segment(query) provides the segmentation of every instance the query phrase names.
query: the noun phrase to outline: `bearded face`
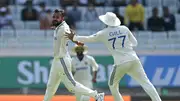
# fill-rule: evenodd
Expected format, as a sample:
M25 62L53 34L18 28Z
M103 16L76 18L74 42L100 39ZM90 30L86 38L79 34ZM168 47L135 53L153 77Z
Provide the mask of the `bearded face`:
M53 20L52 22L52 26L53 26L57 27L60 23L61 25L61 22L57 20Z
M52 26L56 27L60 24L61 24L64 19L63 14L62 16L61 12L55 12L53 15Z

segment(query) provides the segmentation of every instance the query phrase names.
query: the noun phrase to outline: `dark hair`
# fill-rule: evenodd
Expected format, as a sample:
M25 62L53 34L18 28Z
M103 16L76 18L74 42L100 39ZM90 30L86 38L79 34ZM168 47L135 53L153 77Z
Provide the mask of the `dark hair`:
M61 14L64 18L65 15L65 11L63 10L56 9L55 8L54 13L61 13Z

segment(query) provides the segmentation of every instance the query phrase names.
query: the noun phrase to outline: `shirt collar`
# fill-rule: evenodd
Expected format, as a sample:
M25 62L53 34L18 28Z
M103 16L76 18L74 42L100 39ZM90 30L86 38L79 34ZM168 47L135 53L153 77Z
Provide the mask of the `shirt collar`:
M64 21L55 28L57 29L65 23L65 21Z

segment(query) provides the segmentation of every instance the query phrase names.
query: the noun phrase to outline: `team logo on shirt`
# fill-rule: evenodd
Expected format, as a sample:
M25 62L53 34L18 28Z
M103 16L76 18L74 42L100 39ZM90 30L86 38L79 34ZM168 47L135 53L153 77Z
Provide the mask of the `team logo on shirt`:
M75 69L77 70L75 71L84 70L88 69L88 67L80 67Z

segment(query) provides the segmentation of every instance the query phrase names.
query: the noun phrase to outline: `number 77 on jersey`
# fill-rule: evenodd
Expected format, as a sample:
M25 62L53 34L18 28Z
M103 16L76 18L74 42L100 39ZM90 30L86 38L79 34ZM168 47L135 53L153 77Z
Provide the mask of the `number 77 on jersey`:
M112 46L114 50L115 48L115 46L116 40L121 39L122 39L122 43L121 46L124 47L124 43L126 36L127 35L123 35L121 36L117 36L109 39L107 40L112 42Z

